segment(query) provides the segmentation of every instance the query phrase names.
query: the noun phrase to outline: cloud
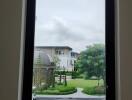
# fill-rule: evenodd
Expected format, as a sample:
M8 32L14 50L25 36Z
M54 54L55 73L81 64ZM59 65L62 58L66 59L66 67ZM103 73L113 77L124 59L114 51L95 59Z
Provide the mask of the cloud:
M103 31L101 31L95 27L91 25L91 26L85 22L83 24L83 21L79 23L78 21L68 20L65 19L60 17L52 17L52 19L46 23L42 25L39 24L36 28L36 37L35 35L36 41L36 45L55 45L53 46L59 45L63 46L61 45L71 46L74 50L79 52L79 51L83 50L87 46L94 43L104 43L104 38L105 35Z
M45 34L50 34L51 37L51 35L55 36L57 41L63 41L61 40L66 41L64 40L77 41L84 40L85 38L86 37L80 36L80 33L76 32L78 31L73 30L71 26L70 27L69 23L65 22L67 21L63 19L58 17L54 17L50 22L49 24L45 25L44 29L47 33Z
M36 18L35 38L35 45L48 46L65 45L69 46L73 48L73 50L78 51L84 50L86 46L87 46L94 43L105 43L105 0L56 0L37 0L36 11L37 20Z

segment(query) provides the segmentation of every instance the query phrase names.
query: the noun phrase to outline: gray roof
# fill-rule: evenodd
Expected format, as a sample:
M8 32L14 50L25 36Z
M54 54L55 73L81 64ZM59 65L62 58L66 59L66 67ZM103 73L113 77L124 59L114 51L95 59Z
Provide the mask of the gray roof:
M39 64L47 66L51 65L52 61L52 59L45 53L41 51L34 51L34 64Z
M71 50L72 50L72 48L68 46L35 46L35 48L52 48L61 49L65 48Z
M77 55L79 55L79 53L77 52L72 52L74 51L70 52Z

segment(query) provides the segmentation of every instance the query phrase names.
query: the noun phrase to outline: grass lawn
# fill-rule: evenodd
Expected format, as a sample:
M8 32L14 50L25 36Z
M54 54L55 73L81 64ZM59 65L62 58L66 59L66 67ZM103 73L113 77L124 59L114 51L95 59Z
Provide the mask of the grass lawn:
M68 82L68 86L78 87L82 88L93 87L97 86L98 84L98 80L91 80L77 79L72 79L74 80L69 80ZM103 80L100 80L99 83L100 81L100 86L104 85L103 84Z
M104 87L102 87L103 85L103 80L101 80L99 81L100 85L100 87L96 87L98 86L98 80L92 80L78 79L75 79L67 81L67 86L61 85L57 85L53 88L48 88L47 90L43 89L39 90L39 89L35 91L36 94L51 95L65 95L74 93L78 90L75 88L79 87L84 89L83 92L87 94L93 95L100 94L104 94Z

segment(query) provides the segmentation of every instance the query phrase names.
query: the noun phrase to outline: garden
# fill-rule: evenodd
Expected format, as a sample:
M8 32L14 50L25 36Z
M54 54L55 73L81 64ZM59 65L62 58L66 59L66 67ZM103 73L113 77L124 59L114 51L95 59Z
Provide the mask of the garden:
M45 88L46 87L41 87L33 90L33 91L35 94L52 95L63 95L72 94L77 92L77 88L81 88L84 90L82 91L84 94L93 95L105 95L105 86L106 82L105 77L105 50L104 45L100 44L94 44L96 45L88 46L86 50L81 52L78 58L75 63L74 68L72 71L67 71L64 69L62 70L58 69L58 66L54 72L54 80L53 84ZM58 63L60 61L56 57L54 62ZM68 76L71 76L71 79L67 79Z

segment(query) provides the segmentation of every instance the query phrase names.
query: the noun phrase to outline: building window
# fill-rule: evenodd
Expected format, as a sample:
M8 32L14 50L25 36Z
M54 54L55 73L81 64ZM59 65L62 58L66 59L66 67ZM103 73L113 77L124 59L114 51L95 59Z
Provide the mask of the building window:
M55 52L57 55L61 55L61 51L60 50L56 50Z
M74 57L74 53L72 51L71 53L71 57Z
M64 52L61 50L56 50L55 53L57 55L64 55Z
M73 60L70 60L70 64L73 65L74 65Z

